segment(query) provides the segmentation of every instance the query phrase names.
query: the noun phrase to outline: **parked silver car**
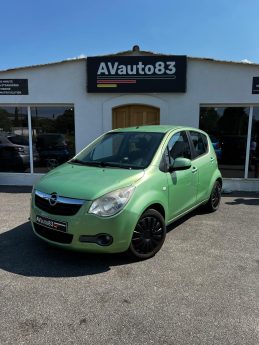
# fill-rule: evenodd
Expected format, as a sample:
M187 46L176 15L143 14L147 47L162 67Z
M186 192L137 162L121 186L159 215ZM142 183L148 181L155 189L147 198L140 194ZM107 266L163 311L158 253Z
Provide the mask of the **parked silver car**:
M24 171L29 168L30 164L29 141L25 136L19 135L12 133L7 133L3 132L5 133L0 133L0 163L1 161L0 168L1 171ZM37 163L39 161L39 157L37 151L35 147L33 147L33 155L34 163Z

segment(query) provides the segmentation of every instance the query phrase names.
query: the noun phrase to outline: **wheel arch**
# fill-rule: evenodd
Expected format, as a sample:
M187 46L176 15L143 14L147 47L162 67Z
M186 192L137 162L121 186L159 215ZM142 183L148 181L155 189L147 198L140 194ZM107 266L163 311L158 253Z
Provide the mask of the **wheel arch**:
M145 209L142 214L149 209L153 209L159 212L163 217L166 222L165 216L166 216L165 210L162 204L158 203L154 203L152 204L145 208Z
M218 181L220 184L222 189L223 184L223 180L222 177L219 177L215 180Z
M215 183L218 181L221 185L221 188L223 184L223 180L221 174L220 175L219 171L217 171L213 174L208 191L208 198L209 198Z

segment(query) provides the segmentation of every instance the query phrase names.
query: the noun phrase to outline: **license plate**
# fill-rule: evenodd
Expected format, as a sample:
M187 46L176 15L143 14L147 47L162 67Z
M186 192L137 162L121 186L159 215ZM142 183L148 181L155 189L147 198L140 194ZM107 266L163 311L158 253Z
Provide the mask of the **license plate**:
M36 223L45 227L49 228L53 230L57 230L59 231L66 232L67 230L67 223L65 222L58 221L54 220L44 217L38 216L37 214L36 219Z

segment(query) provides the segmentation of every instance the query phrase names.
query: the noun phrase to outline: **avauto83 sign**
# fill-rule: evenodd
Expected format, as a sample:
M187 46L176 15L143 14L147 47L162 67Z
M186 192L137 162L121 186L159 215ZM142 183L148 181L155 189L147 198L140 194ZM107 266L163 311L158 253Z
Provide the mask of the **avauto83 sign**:
M91 57L87 59L87 92L117 93L144 92L186 92L186 56L113 56L111 57Z

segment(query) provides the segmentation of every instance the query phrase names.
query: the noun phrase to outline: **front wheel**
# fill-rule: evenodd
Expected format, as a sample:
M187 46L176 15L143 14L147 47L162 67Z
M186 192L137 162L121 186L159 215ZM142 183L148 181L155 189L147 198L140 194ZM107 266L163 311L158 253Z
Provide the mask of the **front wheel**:
M216 181L214 185L211 193L210 198L205 206L206 206L207 210L211 212L212 212L216 211L219 207L221 198L221 188L222 190L221 183L218 181Z
M161 248L164 242L166 235L166 227L164 219L162 215L157 211L153 209L149 209L143 213L138 222L133 232L133 233L129 249L128 250L128 254L136 259L148 259L154 256Z

